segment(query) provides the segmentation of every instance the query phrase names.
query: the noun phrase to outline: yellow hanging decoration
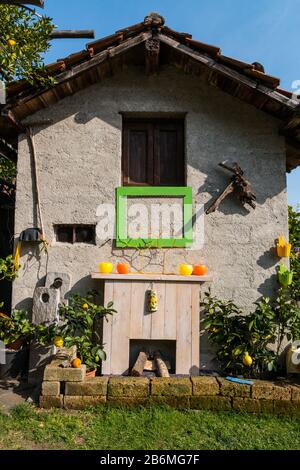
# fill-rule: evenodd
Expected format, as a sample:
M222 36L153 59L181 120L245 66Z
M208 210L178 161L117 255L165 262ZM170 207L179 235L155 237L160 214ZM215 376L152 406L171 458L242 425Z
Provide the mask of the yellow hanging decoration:
M278 238L278 240L276 246L276 250L278 257L282 258L283 257L290 257L292 245L291 244L286 242L285 237L282 235L281 234Z
M14 270L17 271L19 269L20 263L21 248L22 242L19 240L17 244L14 256Z

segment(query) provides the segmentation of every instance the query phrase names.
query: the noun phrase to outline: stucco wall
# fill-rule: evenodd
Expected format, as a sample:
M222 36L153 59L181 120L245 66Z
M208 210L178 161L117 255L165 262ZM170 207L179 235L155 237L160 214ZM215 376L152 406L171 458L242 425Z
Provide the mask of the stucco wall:
M77 291L98 285L89 280L89 273L96 270L98 261L110 258L114 261L122 259L122 252L111 249L111 245L65 245L54 242L53 224L66 223L96 223L96 208L100 203L114 201L115 187L121 185L121 140L122 118L120 112L169 113L185 113L186 138L187 184L192 186L194 201L201 204L208 204L228 182L229 174L217 166L219 162L228 159L239 162L257 195L257 210L246 211L230 196L215 213L205 217L205 246L201 251L169 250L166 255L166 271L177 271L178 264L184 260L191 263L205 261L214 274L213 291L220 297L231 298L247 309L253 308L253 303L263 294L270 294L275 285L275 266L277 261L273 252L274 239L281 233L287 235L287 205L284 139L278 135L278 122L262 112L231 97L191 76L167 67L156 77L146 77L142 69L129 69L121 75L92 86L34 115L29 119L53 119L53 125L36 128L35 141L39 167L41 202L47 238L50 242L47 271L65 271L71 273L73 289ZM16 217L15 231L17 236L23 229L36 225L32 191L31 164L26 139L21 135L19 146ZM13 303L16 308L29 305L36 285L42 285L46 270L47 258L43 253L39 255L29 247L22 252L20 277L14 282ZM161 271L162 251L154 251L148 271ZM135 252L134 265L138 268L140 264ZM203 353L207 347L203 341Z

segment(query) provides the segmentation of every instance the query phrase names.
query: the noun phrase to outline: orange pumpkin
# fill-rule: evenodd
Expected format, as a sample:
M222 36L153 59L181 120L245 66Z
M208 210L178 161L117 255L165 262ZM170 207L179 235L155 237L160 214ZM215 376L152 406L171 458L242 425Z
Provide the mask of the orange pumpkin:
M72 367L75 368L79 368L81 365L81 360L78 358L74 358L76 359L73 359L72 363Z
M202 264L203 265L194 265L193 271L193 275L203 276L204 275L208 272L208 267L206 265Z
M117 266L117 272L120 274L126 274L130 273L130 266L128 264L124 263L118 263Z

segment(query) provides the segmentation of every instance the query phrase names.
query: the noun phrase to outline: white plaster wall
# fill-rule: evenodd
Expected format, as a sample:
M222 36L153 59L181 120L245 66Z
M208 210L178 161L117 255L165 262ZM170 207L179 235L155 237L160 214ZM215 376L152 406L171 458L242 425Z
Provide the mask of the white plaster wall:
M193 77L184 74L171 67L165 67L157 77L146 77L143 69L131 68L119 76L108 79L31 116L31 120L52 119L54 124L36 129L35 141L39 167L41 202L47 238L50 242L48 261L44 253L39 254L30 247L24 249L19 278L14 282L13 303L16 307L29 306L35 286L43 284L46 271L65 271L71 273L73 290L84 290L98 285L89 278L90 271L96 271L98 261L110 258L115 261L122 259L122 252L111 249L111 245L71 245L54 243L53 225L61 223L96 223L96 208L101 203L114 201L115 188L121 184L121 142L122 120L120 112L145 112L186 113L186 140L187 184L192 186L195 203L208 204L229 181L229 174L216 165L227 158L240 163L257 196L257 209L246 211L230 196L215 213L205 217L205 246L201 251L169 250L166 255L166 271L177 271L177 265L184 260L190 263L205 262L214 274L213 290L219 297L232 298L247 310L253 308L253 303L263 294L270 294L276 285L275 272L274 239L281 233L287 235L287 204L284 139L278 135L278 122L264 113L231 97ZM19 147L15 236L25 229L36 225L31 176L31 163L26 139L21 135ZM163 255L161 251L152 251L151 264L145 269L161 272ZM138 253L129 252L125 254L134 257L133 264L137 269L140 265ZM203 354L208 348L203 341Z

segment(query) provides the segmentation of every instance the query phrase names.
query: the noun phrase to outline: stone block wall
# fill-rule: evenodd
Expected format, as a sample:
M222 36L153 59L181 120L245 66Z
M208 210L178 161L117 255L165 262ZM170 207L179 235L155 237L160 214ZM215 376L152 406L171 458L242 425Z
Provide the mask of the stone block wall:
M91 406L127 407L170 406L177 409L184 409L222 411L233 411L255 413L296 414L300 416L300 385L283 382L273 382L254 380L252 386L233 383L223 378L203 376L193 377L172 377L168 378L124 377L109 376L86 378L84 367L77 369L66 369L58 368L55 364L46 367L40 400L40 407L45 408L61 408L75 410L84 409Z

